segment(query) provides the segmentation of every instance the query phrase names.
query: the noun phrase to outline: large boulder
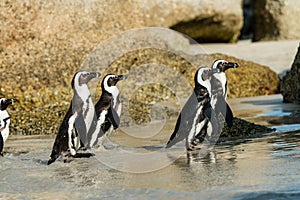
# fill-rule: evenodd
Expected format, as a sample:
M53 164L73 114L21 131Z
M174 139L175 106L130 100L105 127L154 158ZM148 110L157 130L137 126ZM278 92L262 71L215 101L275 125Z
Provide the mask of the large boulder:
M283 96L284 102L295 103L300 103L300 45L299 47L296 56L291 68L291 72L290 70L283 78L280 85L280 90Z
M44 1L40 0L19 2L21 1L6 0L0 7L1 18L0 45L0 61L1 69L0 96L11 96L17 93L28 93L27 103L48 102L39 95L47 91L46 86L50 91L58 85L62 84L65 86L69 86L69 79L79 68L86 55L98 44L125 30L150 26L172 27L176 30L184 31L181 27L189 24L186 34L190 35L202 41L235 41L242 25L242 19L241 0L177 0L169 1L155 0L151 1L143 0L127 0L122 1L112 0L100 1L92 0L64 1L58 0ZM61 93L67 93L67 91L58 91L50 98L57 99ZM31 92L38 90L42 92ZM30 98L34 94L34 98Z
M300 39L300 28L299 24L300 12L300 1L290 0L255 0L254 3L254 41L265 40L293 39Z
M183 1L178 1L178 4L182 4L177 9L173 10L173 15L178 16L176 22L170 27L173 29L183 33L195 39L200 42L236 42L240 33L243 23L243 14L241 6L243 1L239 0L223 0L201 1L190 1L187 0ZM182 10L180 9L185 8Z

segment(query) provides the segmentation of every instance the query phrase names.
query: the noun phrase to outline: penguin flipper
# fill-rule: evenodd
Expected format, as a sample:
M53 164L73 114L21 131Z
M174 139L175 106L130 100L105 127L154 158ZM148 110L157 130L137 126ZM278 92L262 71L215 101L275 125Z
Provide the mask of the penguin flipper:
M107 116L109 119L115 130L116 129L117 129L119 125L120 121L120 118L116 110L112 108L110 108L108 112L108 116Z
M221 97L219 97L215 108L215 112L217 113L221 113L223 116L227 125L230 127L234 126L233 125L233 114L231 109L223 96Z
M208 119L208 123L206 125L206 129L207 127L207 126L211 126L210 133L207 129L204 133L210 137L214 137L219 136L220 132L220 129L219 120L217 116L217 112L212 108L211 104L207 104L205 107L204 112L205 117ZM201 130L199 134L198 135L203 131ZM197 136L195 137L199 139L198 137Z
M0 155L3 156L2 149L3 151L4 143L3 138L1 132L0 133Z
M79 136L80 140L81 143L86 144L87 142L87 134L86 125L84 119L82 115L78 115L78 116L75 121L75 126L76 132Z
M206 118L210 120L211 119L214 114L215 116L215 112L210 103L208 103L204 106L203 111L203 113Z
M226 104L226 113L225 120L228 126L228 127L232 127L233 125L233 113L231 109L227 103Z
M190 122L193 117L194 117L196 112L194 108L196 107L199 102L195 93L192 93L192 94L188 100L185 104L181 111L176 123L175 128L166 145L166 148L170 148L171 147L177 143L187 138L191 129L191 124Z

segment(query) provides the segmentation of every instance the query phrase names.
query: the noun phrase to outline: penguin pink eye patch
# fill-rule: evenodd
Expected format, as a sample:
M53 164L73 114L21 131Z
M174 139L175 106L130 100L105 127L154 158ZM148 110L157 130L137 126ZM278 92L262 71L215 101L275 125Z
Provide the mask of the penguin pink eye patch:
M223 61L222 64L227 64L228 62L227 61Z

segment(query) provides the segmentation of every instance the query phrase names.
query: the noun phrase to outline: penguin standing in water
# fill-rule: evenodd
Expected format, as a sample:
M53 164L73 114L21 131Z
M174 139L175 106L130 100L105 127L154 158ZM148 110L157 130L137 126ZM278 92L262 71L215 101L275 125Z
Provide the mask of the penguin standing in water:
M10 115L9 117L9 115L6 109L7 109L7 107L17 101L15 100L17 99L11 99L1 98L0 101L0 155L3 156L3 150L4 144L7 139L9 135Z
M196 134L202 129L205 124L209 121L209 128L213 131L217 131L218 127L214 120L215 118L214 112L210 105L211 95L211 83L210 85L211 69L207 67L205 68L199 68L196 73L194 77L195 85L194 91L184 106L177 120L176 124L175 129L167 143L166 148L169 148L186 138L186 150L193 150L192 142Z
M115 130L119 125L122 105L119 99L119 91L116 85L120 80L124 80L128 77L126 75L122 75L108 74L104 78L101 84L102 93L100 98L95 106L96 120L94 120L95 124L91 128L88 134L89 145L87 146L90 148L94 147L97 143L99 138L111 130L112 126Z
M212 66L211 87L211 101L210 103L217 117L221 114L225 120L226 123L228 127L232 127L233 123L233 114L231 109L226 101L227 95L227 80L226 76L225 71L231 68L238 68L238 64L233 62L229 62L225 60L215 60ZM203 129L198 133L193 142L194 146L195 145L200 142L203 141L203 136L204 136L208 133L210 137L212 135L206 131L206 124ZM223 124L219 124L220 128L221 128L225 125Z
M233 124L233 114L231 109L227 103L226 101L227 95L227 80L226 76L225 71L231 68L238 68L238 64L233 62L229 62L225 60L216 60L213 64L212 69L213 73L211 81L211 91L212 95L211 104L213 108L216 112L217 113L221 112L224 117L227 124L230 128Z
M54 143L52 152L50 156L50 160L48 161L48 165L52 163L61 155L66 153L72 155L70 156L75 156L78 149L83 146L86 145L87 141L86 135L89 130L95 115L94 105L87 84L91 79L99 77L101 74L97 72L78 71L74 76L71 83L74 94L69 108L66 114L60 127Z

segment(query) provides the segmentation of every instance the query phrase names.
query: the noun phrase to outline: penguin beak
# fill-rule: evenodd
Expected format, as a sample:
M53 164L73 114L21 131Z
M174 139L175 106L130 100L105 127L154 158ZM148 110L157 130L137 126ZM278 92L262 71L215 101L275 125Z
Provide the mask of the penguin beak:
M118 75L117 77L118 81L127 79L129 77L126 75Z
M91 75L90 73L91 78L99 78L101 75L101 73L97 72L91 72Z
M97 78L101 76L101 73L97 72L90 72L87 77L87 82L94 78Z
M227 69L234 68L238 68L239 67L237 63L231 62L227 62L226 64L225 62L224 71L226 71Z
M13 103L18 102L20 101L14 98L11 98L13 99L9 99L11 100L11 104L15 104Z

